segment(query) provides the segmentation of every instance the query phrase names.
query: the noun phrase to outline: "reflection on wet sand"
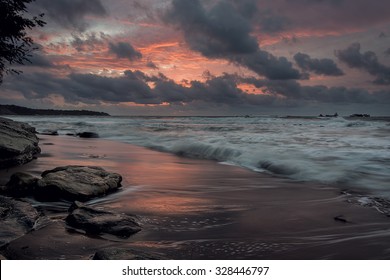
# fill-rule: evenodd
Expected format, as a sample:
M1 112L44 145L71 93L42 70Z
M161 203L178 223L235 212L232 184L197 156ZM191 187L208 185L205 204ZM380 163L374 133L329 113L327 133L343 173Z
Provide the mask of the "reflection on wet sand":
M71 137L44 137L40 144L51 143L55 145L42 145L43 155L26 166L1 172L3 182L16 170L27 170L37 175L47 169L63 165L95 165L121 174L124 180L122 189L105 197L92 200L87 203L96 207L139 215L144 229L127 240L119 240L109 236L101 236L89 241L83 250L70 245L81 243L79 233L62 230L58 224L43 228L23 238L10 249L18 250L15 246L31 242L40 247L39 251L29 253L37 257L56 258L57 251L65 250L68 258L87 258L98 248L117 246L124 247L134 246L148 250L152 249L161 252L168 258L242 259L271 258L313 258L390 258L390 220L371 209L347 203L336 187L297 182L273 177L210 161L182 158L124 144L96 139L79 139ZM36 206L42 207L49 215L64 210L69 205L65 202L54 204L36 202ZM352 223L342 223L333 217L344 215ZM44 246L44 240L51 246Z

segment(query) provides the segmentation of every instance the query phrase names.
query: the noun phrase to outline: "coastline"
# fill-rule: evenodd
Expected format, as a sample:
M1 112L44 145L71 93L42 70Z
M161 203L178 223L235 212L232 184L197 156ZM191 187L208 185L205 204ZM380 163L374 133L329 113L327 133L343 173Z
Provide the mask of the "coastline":
M25 165L0 172L1 184L5 183L10 175L19 170L37 175L45 170L64 165L95 165L123 175L122 190L107 196L91 200L87 204L106 209L141 216L143 230L127 239L119 239L112 236L87 236L65 226L62 219L68 203L43 203L32 201L33 205L48 216L35 230L10 243L5 253L19 259L88 259L98 250L104 248L137 248L146 252L153 252L167 259L389 259L390 253L387 246L390 242L390 219L371 208L346 202L346 198L337 187L307 182L298 182L219 163L213 161L184 158L131 145L100 139L82 139L65 136L41 136L40 145L42 153L37 159ZM345 218L345 222L334 218L341 216Z

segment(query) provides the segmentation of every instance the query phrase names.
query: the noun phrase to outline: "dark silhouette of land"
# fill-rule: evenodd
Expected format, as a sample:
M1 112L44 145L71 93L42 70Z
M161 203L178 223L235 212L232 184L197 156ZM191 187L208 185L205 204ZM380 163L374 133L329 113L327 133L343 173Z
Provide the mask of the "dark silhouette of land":
M74 116L81 115L86 116L84 115L91 116L108 116L110 115L104 112L100 112L85 110L65 110L43 109L32 109L30 108L13 105L0 105L0 115L44 115L67 116Z

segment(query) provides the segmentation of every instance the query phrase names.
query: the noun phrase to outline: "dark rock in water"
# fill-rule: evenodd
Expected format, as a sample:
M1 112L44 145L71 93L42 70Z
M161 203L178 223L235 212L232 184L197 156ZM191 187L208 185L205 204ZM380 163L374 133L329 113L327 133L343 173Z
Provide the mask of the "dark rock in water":
M84 206L84 204L83 203L78 201L74 201L68 209L69 214L70 213L74 211L74 210Z
M21 236L22 236L33 228L34 225L39 216L36 210L28 203L9 198L9 197L0 196L0 247Z
M42 179L38 181L38 185L36 193L37 198L43 200L51 201L60 199L85 201L92 198L104 195L118 189L121 185L122 178L120 174L107 172L103 168L91 166L65 166L63 167L58 167L52 170L49 170L42 173Z
M166 259L158 255L148 253L133 249L127 248L107 248L98 251L94 254L93 259L94 260L151 260Z
M39 178L33 176L27 173L20 172L16 172L18 173L14 173L11 177L10 180L2 190L4 194L9 195L15 197L23 197L33 195L37 186L37 185Z
M35 129L27 124L10 120L4 118L0 118L0 168L6 168L17 165L21 165L34 159L36 154L40 153L40 149L38 145L38 139L35 133Z
M97 133L93 132L80 132L82 133L77 133L77 136L81 138L99 138L99 135Z
M76 136L76 134L74 133L66 133L67 136Z
M66 220L67 224L75 228L84 230L87 234L96 235L100 234L105 233L111 234L119 237L126 238L135 233L139 232L141 229L136 217L124 214L115 213L96 209L84 206L83 206L76 209L67 216Z
M334 220L339 222L346 223L352 223L346 219L343 215L339 215L335 217L334 216Z
M58 132L59 131L53 130L45 130L42 132L38 134L44 135L57 136L59 135Z

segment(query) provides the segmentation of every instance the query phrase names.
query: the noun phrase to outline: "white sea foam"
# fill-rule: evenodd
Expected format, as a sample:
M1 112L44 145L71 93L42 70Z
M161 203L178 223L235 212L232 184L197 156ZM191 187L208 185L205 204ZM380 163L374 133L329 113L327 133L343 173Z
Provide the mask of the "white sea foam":
M97 132L103 138L134 144L189 157L215 160L251 169L255 171L264 171L298 180L315 181L326 183L341 183L345 186L365 188L390 197L390 127L387 121L360 121L337 118L322 119L314 118L287 118L265 117L244 118L238 117L213 118L199 117L156 118L146 117L24 117L15 117L14 119L29 122L41 132L48 129L57 130L61 134L89 131Z

